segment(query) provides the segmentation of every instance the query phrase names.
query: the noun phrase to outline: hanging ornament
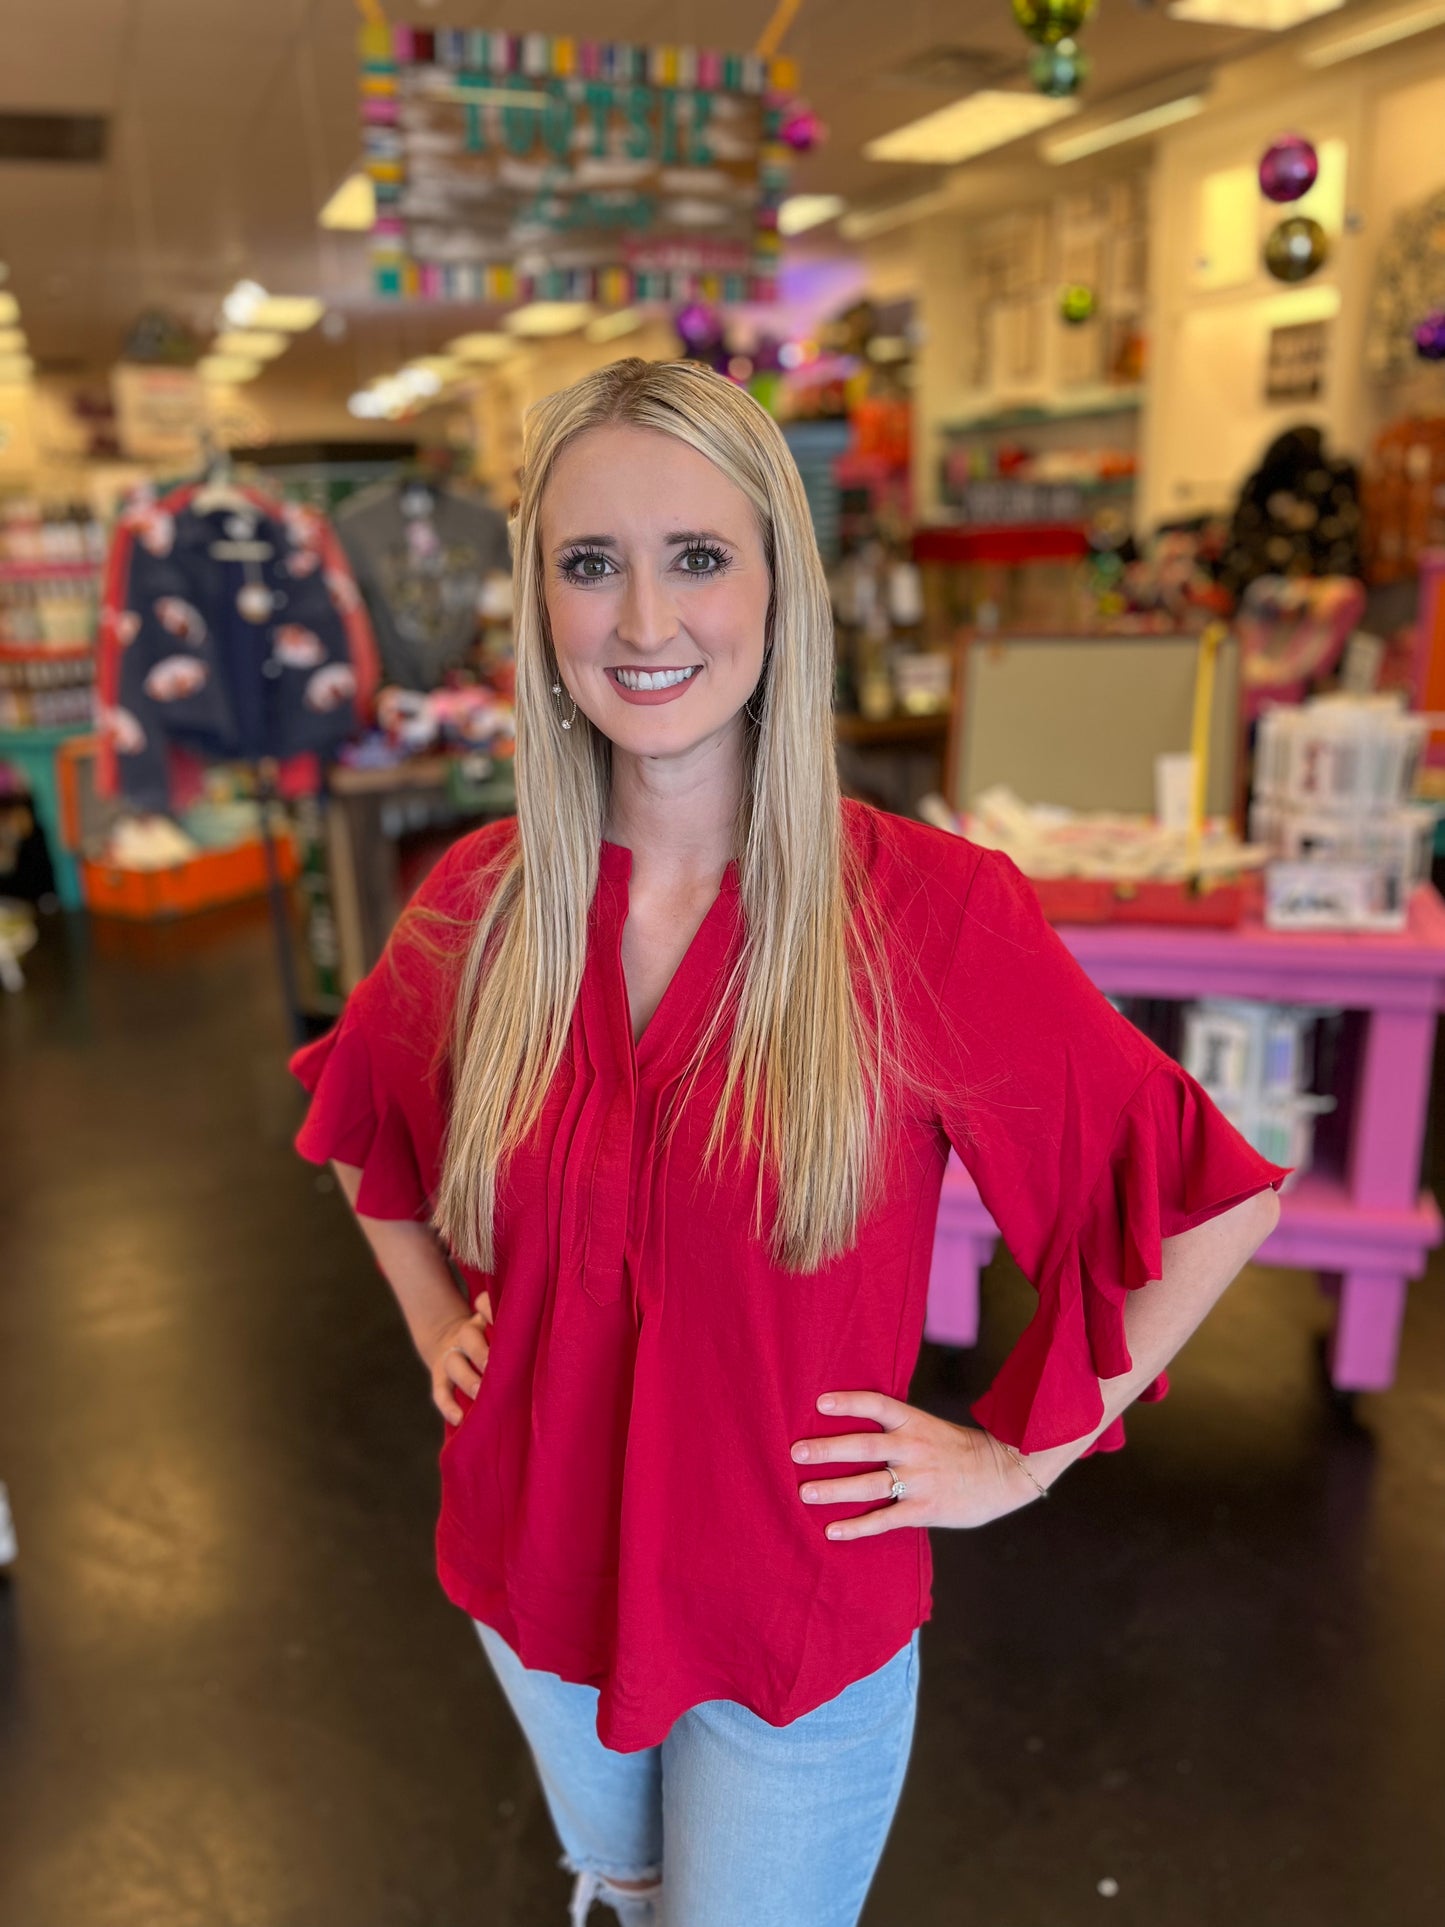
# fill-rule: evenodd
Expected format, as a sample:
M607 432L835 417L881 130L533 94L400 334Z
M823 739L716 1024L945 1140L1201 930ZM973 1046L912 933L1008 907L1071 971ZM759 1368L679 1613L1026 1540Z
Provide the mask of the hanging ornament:
M1066 40L1072 40L1094 12L1095 0L1010 0L1014 17L1028 38L1041 46L1055 46Z
M1319 223L1307 216L1293 216L1279 222L1267 237L1264 249L1264 262L1269 273L1282 283L1297 283L1306 280L1324 264L1330 254L1328 237Z
M1039 92L1051 98L1068 98L1077 93L1089 75L1090 63L1073 39L1066 38L1055 44L1041 47L1030 57L1030 78Z
M1287 133L1272 142L1261 158L1258 173L1260 188L1267 199L1278 204L1293 203L1307 193L1317 180L1319 169L1318 155L1312 144L1302 136Z
M1445 311L1437 310L1425 316L1414 328L1413 335L1416 353L1420 359L1430 362L1445 361Z
M1097 298L1094 290L1088 286L1080 283L1067 285L1061 293L1059 311L1061 319L1069 326L1081 326L1092 320L1097 312Z
M721 345L724 333L723 323L716 310L701 302L691 302L676 312L673 325L688 354L704 360Z
M797 100L784 109L779 128L779 139L795 153L806 154L822 144L827 138L828 129L805 101Z

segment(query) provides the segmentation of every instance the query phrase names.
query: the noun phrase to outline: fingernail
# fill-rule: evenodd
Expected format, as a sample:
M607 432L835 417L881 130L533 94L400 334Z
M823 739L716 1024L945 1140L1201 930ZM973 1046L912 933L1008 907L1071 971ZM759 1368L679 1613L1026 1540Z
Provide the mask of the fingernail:
M810 1457L808 1444L800 1443L792 1446L792 1456L795 1461L805 1461Z
M842 1535L840 1526L830 1526L826 1528L826 1535L829 1539L834 1540L839 1539Z
M817 1489L811 1486L806 1486L801 1489L800 1497L805 1501L814 1501L817 1497Z
M836 1400L833 1394L823 1394L818 1401L819 1410L830 1412L836 1408Z

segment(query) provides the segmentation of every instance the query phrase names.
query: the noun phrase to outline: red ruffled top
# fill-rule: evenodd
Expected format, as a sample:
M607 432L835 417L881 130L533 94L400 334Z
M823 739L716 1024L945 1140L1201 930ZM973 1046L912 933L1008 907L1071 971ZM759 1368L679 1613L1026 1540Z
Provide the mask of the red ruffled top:
M634 1046L621 959L631 852L603 843L584 975L563 1064L537 1126L503 1174L493 1274L465 1273L468 1291L490 1290L496 1319L481 1396L442 1441L438 1570L449 1598L506 1637L526 1665L599 1687L598 1735L619 1751L657 1744L685 1709L709 1698L734 1698L773 1724L789 1723L885 1662L932 1612L928 1534L913 1527L842 1543L824 1537L827 1520L874 1507L804 1507L792 1441L866 1425L816 1412L820 1392L868 1387L905 1399L920 1347L938 1197L952 1144L1040 1297L1037 1313L973 1413L996 1436L1030 1452L1088 1435L1102 1418L1101 1380L1130 1370L1123 1315L1128 1292L1161 1275L1161 1243L1285 1177L1244 1142L1193 1080L1124 1020L1090 983L1042 916L1031 888L1008 859L921 825L848 803L844 815L893 942L899 1005L934 1094L899 1101L888 1133L880 1198L850 1251L806 1277L779 1270L751 1228L756 1165L706 1172L702 1153L725 1061L716 1047L670 1134L660 1128L743 933L735 864L642 1037ZM447 920L404 925L331 1034L292 1061L313 1102L297 1143L304 1156L361 1166L360 1211L375 1218L428 1218L439 1177L447 1106L445 1049L455 971L446 936L464 934L516 833L510 821L461 840L422 887L420 900ZM1123 1444L1117 1422L1091 1449Z

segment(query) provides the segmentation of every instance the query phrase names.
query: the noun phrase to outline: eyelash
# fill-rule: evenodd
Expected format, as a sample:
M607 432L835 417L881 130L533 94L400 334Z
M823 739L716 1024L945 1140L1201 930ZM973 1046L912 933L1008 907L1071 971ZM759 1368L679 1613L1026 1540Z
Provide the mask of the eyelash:
M566 553L559 559L558 570L563 580L575 586L588 587L609 578L605 574L583 575L578 572L580 563L593 558L610 564L612 559L599 549L582 547ZM710 543L695 543L687 546L682 553L684 557L703 555L709 557L713 566L706 570L684 569L680 573L701 579L709 579L721 575L731 566L732 558L723 548Z

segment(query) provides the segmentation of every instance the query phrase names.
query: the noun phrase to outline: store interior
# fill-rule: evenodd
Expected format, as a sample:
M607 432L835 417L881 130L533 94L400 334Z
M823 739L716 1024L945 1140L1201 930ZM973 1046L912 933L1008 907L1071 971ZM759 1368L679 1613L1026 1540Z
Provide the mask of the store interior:
M621 356L704 361L776 417L801 471L834 605L837 762L845 794L1009 854L1092 979L1291 1177L1276 1229L1173 1369L1171 1398L1131 1413L1128 1450L1081 1464L1046 1511L941 1534L915 1757L864 1927L1065 1927L1097 1917L1163 1927L1430 1927L1445 1917L1445 1270L1437 1026L1445 974L1445 7L1411 0L910 0L886 17L857 0L763 0L716 15L635 1L8 0L0 30L0 1484L0 1927L543 1927L567 1905L535 1770L473 1636L432 1577L438 1422L400 1321L330 1177L299 1162L289 1052L332 1026L430 868L455 840L516 807L510 517L529 406ZM958 1160L945 1178L916 1401L962 1424L1030 1314L1032 1294Z

